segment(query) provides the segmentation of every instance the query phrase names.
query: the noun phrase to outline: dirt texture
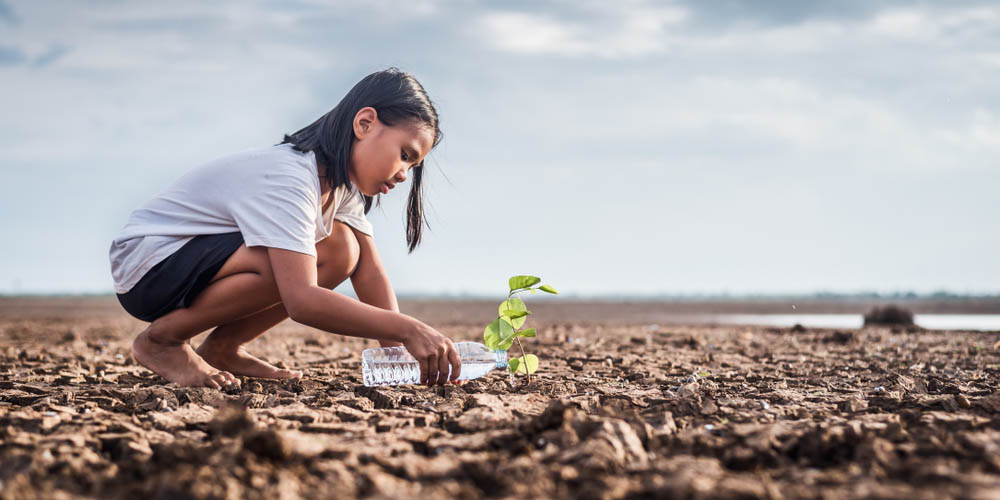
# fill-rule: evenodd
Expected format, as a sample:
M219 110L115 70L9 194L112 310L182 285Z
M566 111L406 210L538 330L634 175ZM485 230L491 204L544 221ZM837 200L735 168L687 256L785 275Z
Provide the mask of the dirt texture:
M303 379L281 382L244 378L241 389L226 391L170 385L132 361L128 345L144 324L129 317L112 302L92 299L24 302L0 301L0 499L114 498L273 499L320 498L473 498L894 499L1000 498L1000 333L927 331L916 328L841 330L669 325L630 322L627 312L606 322L577 323L554 302L531 317L539 335L525 343L543 362L531 383L496 372L462 386L371 388L361 385L360 350L375 343L329 334L286 321L250 345L248 350L268 360L306 371ZM489 312L458 302L434 305L435 317L425 305L401 303L401 308L458 340L480 340Z

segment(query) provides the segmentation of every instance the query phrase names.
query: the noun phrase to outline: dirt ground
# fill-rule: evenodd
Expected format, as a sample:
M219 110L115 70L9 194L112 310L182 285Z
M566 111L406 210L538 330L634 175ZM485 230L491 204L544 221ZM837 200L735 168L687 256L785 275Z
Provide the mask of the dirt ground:
M535 312L528 324L540 329L528 348L542 358L541 370L530 383L495 372L461 387L365 388L361 383L360 350L375 343L325 333L286 321L249 346L252 353L307 372L301 381L246 380L235 392L171 386L130 359L129 344L144 324L129 317L110 299L0 299L0 499L114 498L279 499L312 498L746 498L822 498L977 499L1000 498L1000 355L996 347L1000 333L950 332L881 328L838 330L655 324L656 304L636 313L634 305L603 305L603 315L580 320L580 306L549 303L534 309L530 296L525 299ZM479 340L495 304L402 302L401 308L458 340Z

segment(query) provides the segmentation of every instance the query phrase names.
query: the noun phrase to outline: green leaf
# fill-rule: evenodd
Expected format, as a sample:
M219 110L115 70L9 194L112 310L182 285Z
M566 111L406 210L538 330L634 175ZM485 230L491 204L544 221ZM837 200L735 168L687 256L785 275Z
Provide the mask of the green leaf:
M495 350L503 348L502 343L513 337L514 327L506 319L501 317L489 324L484 330L484 344L491 349Z
M508 366L514 366L514 361L517 361L516 366L517 367L510 371L530 374L536 372L539 364L538 357L532 354L528 354L520 358L515 358L508 362Z
M522 337L526 338L531 337L535 337L536 335L536 330L533 328L530 328L515 332L516 337Z
M513 358L508 361L508 370L512 373L516 373L520 364L520 359L518 358Z
M515 313L523 311L526 312L527 310L526 306L521 299L515 297L504 301L499 306L498 310L501 317L508 318L514 328L520 328L526 321L525 315L515 317L511 317L511 313Z
M533 314L529 311L511 311L509 310L505 312L504 316L510 320L524 317L528 315Z
M550 285L544 284L537 289L553 294L558 294L558 292L553 288Z
M530 288L532 295L533 293L533 295L537 293L537 289L533 288L531 290Z
M538 277L525 275L519 275L509 278L509 283L510 291L513 291L530 287L540 282L542 280Z

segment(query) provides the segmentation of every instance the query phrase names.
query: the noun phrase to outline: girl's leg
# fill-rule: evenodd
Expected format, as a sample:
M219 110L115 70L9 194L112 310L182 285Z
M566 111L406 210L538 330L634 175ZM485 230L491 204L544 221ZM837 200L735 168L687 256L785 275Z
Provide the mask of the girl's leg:
M281 303L249 316L218 326L202 343L195 351L207 362L215 368L243 376L284 379L300 377L302 372L280 369L249 354L242 346L288 318L287 312ZM320 286L330 289L335 288L352 274L357 266L360 252L358 242L349 227L339 221L334 223L334 230L332 234L317 244L318 280Z
M209 328L234 322L268 309L280 303L280 298L265 247L247 248L244 244L229 258L213 279L188 308L179 308L157 319L138 335L132 346L133 355L138 362L170 381L183 386L205 386L214 387L238 381L231 373L215 369L193 350L186 340ZM275 310L269 317L273 319L277 314Z

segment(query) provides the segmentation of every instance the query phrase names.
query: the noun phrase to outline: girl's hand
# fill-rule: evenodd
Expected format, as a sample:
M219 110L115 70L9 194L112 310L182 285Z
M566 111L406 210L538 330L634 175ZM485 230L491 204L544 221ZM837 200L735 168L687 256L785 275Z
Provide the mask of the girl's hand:
M404 347L419 363L421 374L420 383L430 386L435 384L443 385L449 381L449 367L451 374L450 381L454 381L460 376L461 366L460 356L451 340L433 328L417 320L414 327L403 342Z

